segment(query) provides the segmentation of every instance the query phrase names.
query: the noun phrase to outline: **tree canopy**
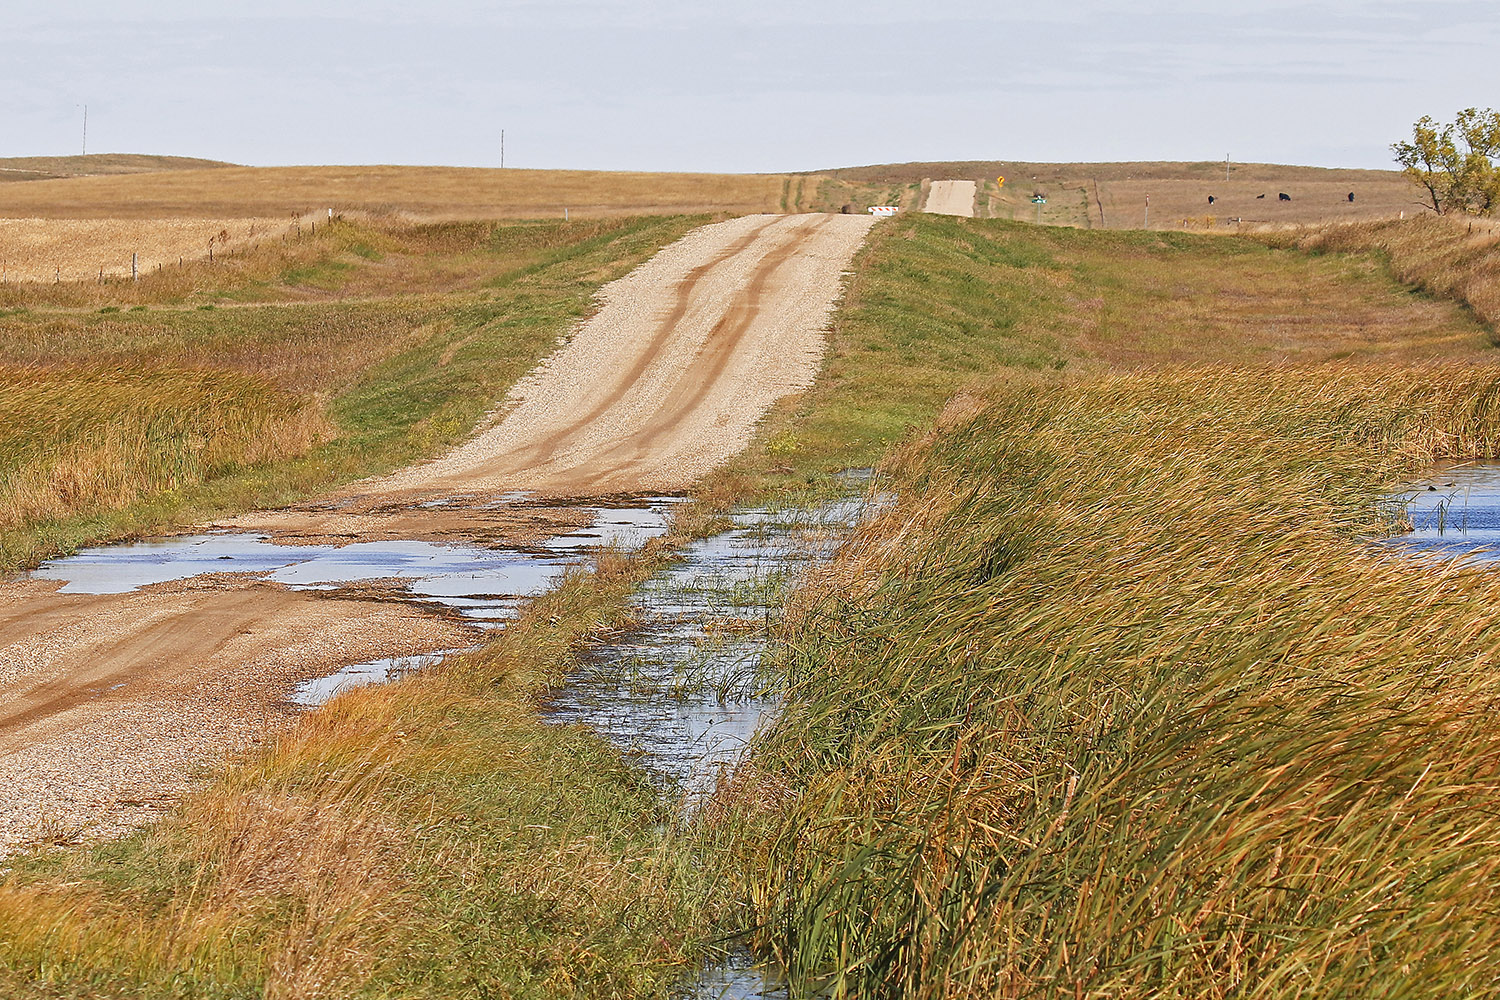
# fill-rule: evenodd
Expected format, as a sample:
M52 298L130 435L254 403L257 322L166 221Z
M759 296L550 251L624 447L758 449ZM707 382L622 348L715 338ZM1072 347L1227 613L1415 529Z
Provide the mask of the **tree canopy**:
M1500 111L1470 108L1458 113L1454 122L1443 124L1425 115L1414 124L1412 140L1395 142L1391 148L1406 175L1425 190L1433 210L1439 213L1491 214L1500 206L1500 123Z

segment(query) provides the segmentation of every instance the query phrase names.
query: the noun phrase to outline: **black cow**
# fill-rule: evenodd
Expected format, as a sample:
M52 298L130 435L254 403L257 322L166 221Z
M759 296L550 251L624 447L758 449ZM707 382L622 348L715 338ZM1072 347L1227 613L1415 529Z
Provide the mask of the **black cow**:
M1267 196L1263 193L1258 195L1257 194L1257 199L1263 199Z
M1288 202L1292 201L1291 196L1283 192L1278 194L1279 201Z
M1351 191L1347 194L1347 199L1349 203L1353 203L1355 200L1355 193Z
M1208 195L1208 204L1211 206L1215 204L1216 198L1212 195Z

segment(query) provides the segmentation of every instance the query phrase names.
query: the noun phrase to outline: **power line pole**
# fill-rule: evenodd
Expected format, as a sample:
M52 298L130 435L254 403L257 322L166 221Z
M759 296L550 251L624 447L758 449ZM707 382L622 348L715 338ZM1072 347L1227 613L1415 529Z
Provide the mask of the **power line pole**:
M87 156L87 104L77 105L82 107L82 154Z
M504 129L501 129L500 134L500 166L502 170L504 167L505 143L505 133Z
M1225 177L1226 183L1230 178L1230 157L1228 153L1226 153L1225 168Z

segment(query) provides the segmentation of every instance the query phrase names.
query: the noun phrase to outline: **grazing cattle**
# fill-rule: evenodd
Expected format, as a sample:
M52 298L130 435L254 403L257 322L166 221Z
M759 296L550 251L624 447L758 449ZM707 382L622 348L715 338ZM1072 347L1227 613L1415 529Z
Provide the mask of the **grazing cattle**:
M1263 199L1267 196L1263 193L1258 195L1257 194L1257 199Z
M1347 194L1347 199L1349 203L1353 203L1355 200L1355 193L1351 191Z
M1208 204L1211 206L1215 204L1216 198L1212 195L1208 195Z
M1291 196L1283 192L1278 194L1279 201L1288 202L1292 201Z

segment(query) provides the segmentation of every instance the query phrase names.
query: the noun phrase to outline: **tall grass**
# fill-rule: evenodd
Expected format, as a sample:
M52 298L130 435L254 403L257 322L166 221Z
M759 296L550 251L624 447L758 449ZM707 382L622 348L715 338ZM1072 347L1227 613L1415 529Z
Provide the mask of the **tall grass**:
M1065 379L1012 376L959 400L890 466L903 501L848 550L823 585L805 594L784 636L792 697L737 798L752 805L729 815L759 944L789 968L795 992L829 991L836 996L1227 996L1488 995L1500 987L1500 754L1491 719L1500 699L1500 578L1462 565L1424 568L1368 541L1387 529L1383 484L1436 458L1495 454L1500 433L1500 371L1467 367L1328 366L1297 369L1156 371Z
M801 442L770 462L858 460L908 427L918 430L883 466L901 503L869 528L792 607L778 644L791 689L786 713L721 800L705 842L744 902L750 942L789 971L793 995L1194 997L1494 994L1497 990L1500 763L1490 718L1500 700L1500 580L1476 567L1418 565L1375 543L1397 521L1383 488L1437 459L1500 455L1500 380L1489 331L1447 303L1409 296L1381 258L1179 234L1089 234L992 222L911 218L876 230L838 320L828 376L768 440Z
M121 506L153 493L183 489L242 465L277 461L304 453L333 432L316 406L254 378L229 373L75 368L0 368L0 466L5 472L0 489L0 536L30 524Z

